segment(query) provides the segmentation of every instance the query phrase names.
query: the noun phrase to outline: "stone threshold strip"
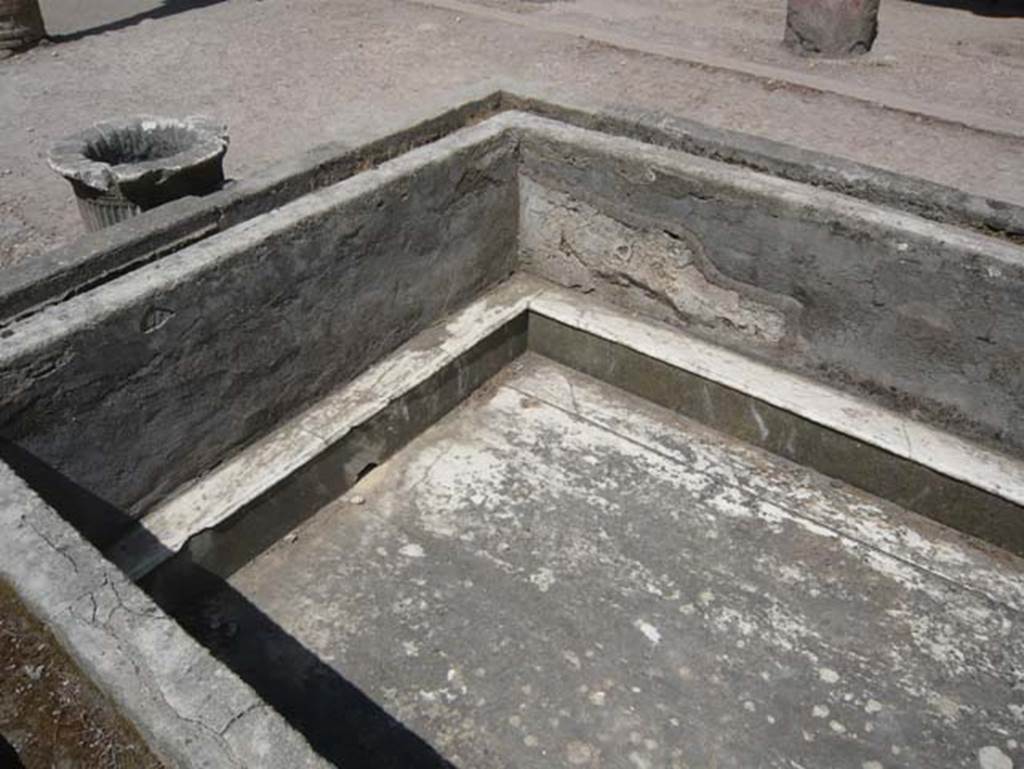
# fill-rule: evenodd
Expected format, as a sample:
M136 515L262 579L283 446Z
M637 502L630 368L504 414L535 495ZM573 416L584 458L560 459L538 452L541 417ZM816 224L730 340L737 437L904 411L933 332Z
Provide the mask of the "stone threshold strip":
M525 275L516 275L444 322L421 333L392 354L151 511L107 555L167 608L194 595L188 579L193 567L224 578L355 483L364 472L382 462L529 349L805 465L886 497L886 488L872 488L880 477L903 476L911 487L933 485L940 499L950 495L987 519L986 532L1022 553L1021 514L1024 503L1024 463L800 376L780 370L663 325ZM818 525L1019 610L1024 610L1024 585L1002 556L937 526L921 537L918 525L904 526L905 513L895 507L889 519L846 506L814 514ZM913 509L914 498L895 501ZM945 522L958 525L953 514Z
M207 197L178 200L99 232L89 234L8 270L0 290L0 329L52 305L57 304L306 195L376 167L412 149L427 145L503 113L544 117L570 125L715 160L821 188L1018 243L1024 243L1024 207L820 153L734 131L719 129L677 116L575 101L554 90L545 92L514 83L498 82L454 93L444 109L410 114L404 125L388 135L370 137L357 148L335 142L319 146L300 156L286 160Z

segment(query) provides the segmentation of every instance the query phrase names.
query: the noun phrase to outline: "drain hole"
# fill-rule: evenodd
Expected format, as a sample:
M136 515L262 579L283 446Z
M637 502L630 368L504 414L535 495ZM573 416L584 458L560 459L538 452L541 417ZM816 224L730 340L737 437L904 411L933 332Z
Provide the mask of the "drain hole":
M356 478L357 481L361 480L378 466L377 463L370 462L366 465L357 473Z

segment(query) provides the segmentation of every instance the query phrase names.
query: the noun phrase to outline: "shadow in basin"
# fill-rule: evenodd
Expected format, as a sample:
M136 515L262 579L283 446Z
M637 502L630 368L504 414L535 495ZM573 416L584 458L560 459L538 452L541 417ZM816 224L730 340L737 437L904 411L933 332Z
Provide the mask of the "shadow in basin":
M221 3L227 0L164 0L158 7L129 16L75 32L64 34L49 35L50 39L55 42L69 42L93 35L123 29L134 25L146 20L155 20Z
M965 10L977 15L1000 18L1024 18L1024 0L908 0L912 2L937 7Z
M324 759L347 769L456 769L426 742L381 708L369 696L310 651L221 578L197 568L188 578L201 597L182 602L163 602L163 608L217 658L243 679L299 732Z
M182 579L181 589L169 595L151 593L156 601L194 638L249 685L307 740L326 761L351 769L456 769L429 745L272 620L221 577L191 563L175 573ZM71 480L43 460L9 440L0 438L0 459L8 464L43 500L99 549L105 548L135 524L134 518ZM8 766L0 750L0 767Z

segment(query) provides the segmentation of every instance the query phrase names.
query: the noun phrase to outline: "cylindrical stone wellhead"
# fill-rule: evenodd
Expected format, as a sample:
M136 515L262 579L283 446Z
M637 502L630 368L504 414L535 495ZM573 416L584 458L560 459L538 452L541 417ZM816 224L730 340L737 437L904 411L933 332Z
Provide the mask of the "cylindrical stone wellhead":
M123 120L102 122L86 130L58 142L50 149L49 165L72 185L86 229L93 231L111 225L149 209L182 197L204 195L221 188L224 182L223 159L229 145L225 125L203 117L192 117L181 119L146 116L139 116Z
M784 42L792 50L802 55L829 57L840 57L864 54L870 50L878 31L878 15L880 0L788 0L787 20Z
M0 60L16 52L33 46L45 37L45 30L38 0L0 0Z

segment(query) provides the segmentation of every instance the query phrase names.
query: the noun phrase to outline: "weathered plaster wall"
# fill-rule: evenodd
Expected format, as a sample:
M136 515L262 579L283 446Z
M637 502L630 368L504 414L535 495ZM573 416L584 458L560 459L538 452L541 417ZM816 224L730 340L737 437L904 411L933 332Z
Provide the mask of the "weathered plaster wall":
M227 452L348 378L513 269L517 231L514 142L499 122L468 129L332 187L319 191L9 327L0 347L0 434L132 516L139 514L171 490L222 460Z
M525 121L521 149L521 268L660 318L713 334L714 338L885 401L943 424L1022 451L1024 443L1024 248L866 204L840 195L634 142L531 118Z

